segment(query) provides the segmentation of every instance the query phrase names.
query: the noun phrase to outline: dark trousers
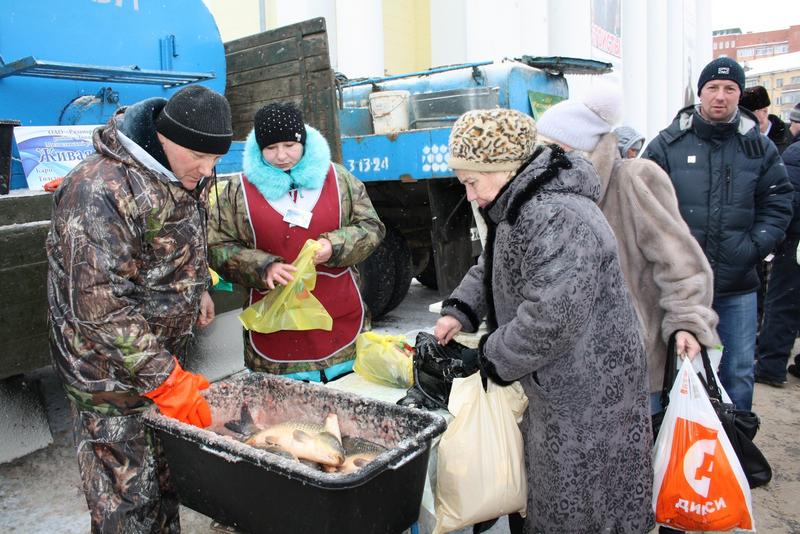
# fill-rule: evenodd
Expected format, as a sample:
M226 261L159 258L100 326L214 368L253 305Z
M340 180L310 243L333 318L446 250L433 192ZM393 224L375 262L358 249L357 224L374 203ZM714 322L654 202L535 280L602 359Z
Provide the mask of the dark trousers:
M800 267L795 259L799 239L797 235L786 238L776 252L772 265L765 301L763 325L760 333L755 373L762 377L780 381L786 380L786 367L794 343L800 329Z

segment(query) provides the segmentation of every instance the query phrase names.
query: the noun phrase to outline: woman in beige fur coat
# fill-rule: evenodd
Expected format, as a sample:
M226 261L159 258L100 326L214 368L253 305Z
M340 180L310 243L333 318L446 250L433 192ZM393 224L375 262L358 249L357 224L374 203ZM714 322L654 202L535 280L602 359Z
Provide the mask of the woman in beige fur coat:
M676 347L679 354L693 358L700 350L700 345L713 346L720 343L715 329L719 318L711 308L713 297L713 277L711 268L701 248L691 234L679 211L675 192L669 177L659 166L648 160L638 159L621 159L617 148L618 140L612 129L621 109L621 96L616 88L603 85L594 89L588 98L562 101L544 113L537 124L540 135L556 142L565 148L585 152L599 174L601 185L601 194L598 204L614 232L618 243L621 266L644 330L648 364L652 413L661 412L659 397L662 387L668 339L676 331Z

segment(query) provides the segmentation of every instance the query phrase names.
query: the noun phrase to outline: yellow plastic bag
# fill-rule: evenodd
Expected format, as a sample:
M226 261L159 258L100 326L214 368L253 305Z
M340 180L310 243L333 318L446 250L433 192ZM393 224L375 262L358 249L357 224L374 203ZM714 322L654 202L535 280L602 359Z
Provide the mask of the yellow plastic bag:
M317 275L313 258L320 245L317 241L307 240L293 264L298 269L293 275L294 279L285 286L281 286L271 291L261 300L245 309L238 317L246 329L262 333L269 333L286 330L307 330L318 329L330 331L332 327L332 318L315 296L310 292L315 288Z
M515 382L505 388L489 380L484 392L479 372L467 377L454 379L447 409L455 416L442 436L438 450L437 480L435 504L436 524L433 533L438 534L460 529L466 526L516 512L525 515L527 502L527 484L522 436L518 425L529 402L520 384Z
M367 380L387 386L407 389L413 385L413 349L406 341L405 336L401 335L392 336L373 332L365 332L358 336L356 342L356 357L353 368L355 372Z

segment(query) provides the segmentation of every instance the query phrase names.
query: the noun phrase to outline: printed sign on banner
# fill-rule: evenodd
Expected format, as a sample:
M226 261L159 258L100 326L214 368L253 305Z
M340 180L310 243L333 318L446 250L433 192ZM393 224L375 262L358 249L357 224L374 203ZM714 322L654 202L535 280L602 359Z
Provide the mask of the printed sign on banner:
M62 178L74 167L88 156L94 153L92 142L92 133L99 125L72 125L70 126L27 126L14 128L14 135L21 159L28 186L32 190L42 190L45 183L57 178Z

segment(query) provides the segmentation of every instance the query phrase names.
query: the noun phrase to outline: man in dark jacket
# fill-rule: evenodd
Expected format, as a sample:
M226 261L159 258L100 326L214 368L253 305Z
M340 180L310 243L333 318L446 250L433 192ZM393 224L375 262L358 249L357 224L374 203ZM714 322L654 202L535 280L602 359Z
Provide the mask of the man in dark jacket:
M771 140L776 146L780 155L789 146L791 137L789 130L784 122L777 116L769 113L769 106L772 104L768 93L765 87L759 85L746 88L741 97L739 105L752 112L758 120L760 132Z
M757 121L750 112L739 108L738 104L745 78L743 68L730 58L722 57L712 61L701 72L698 85L700 105L683 108L669 127L662 131L648 146L643 155L659 164L670 176L676 190L681 214L706 255L714 272L715 298L712 306L719 316L718 332L725 348L719 369L722 383L738 408L747 410L751 409L753 384L753 359L756 336L756 290L759 284L755 266L781 242L792 215L792 187L788 180L784 166L773 143L760 134Z
M739 105L753 113L758 120L760 132L774 143L780 155L789 144L790 137L789 130L780 118L768 112L771 102L768 92L764 86L757 85L745 89L740 99ZM758 314L758 322L759 328L763 323L763 313L769 275L771 268L771 262L766 260L758 263L757 268L760 284L757 292Z
M800 240L800 103L790 113L790 131L793 136L791 145L783 152L782 157L794 191L793 203L794 215L786 232L786 237L775 252L766 296L763 325L759 339L758 356L755 371L755 380L777 387L783 387L786 382L786 365L800 328L800 266L797 261L797 251ZM789 372L800 378L800 354L795 359L795 363L789 366Z
M181 364L194 324L205 326L213 317L213 304L208 293L206 226L207 182L219 157L228 151L232 137L230 107L223 96L202 86L189 86L175 93L169 101L156 97L120 110L93 134L95 153L72 170L54 195L51 227L46 242L49 264L47 283L51 350L56 370L72 405L79 467L90 512L92 532L180 532L177 497L157 442L143 424L140 413L155 402L161 413L200 427L211 424L210 408L198 391L209 386L204 377L184 371Z

